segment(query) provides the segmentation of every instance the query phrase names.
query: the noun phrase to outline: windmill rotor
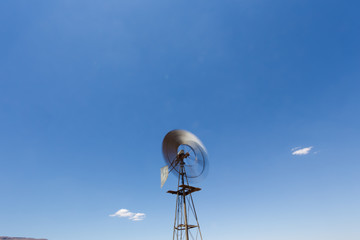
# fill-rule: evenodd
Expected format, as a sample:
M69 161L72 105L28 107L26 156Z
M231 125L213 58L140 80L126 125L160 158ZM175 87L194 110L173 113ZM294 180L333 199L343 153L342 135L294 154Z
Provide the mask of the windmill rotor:
M187 173L187 177L191 179L199 177L204 174L208 167L207 158L207 152L205 147L201 141L193 134L187 131L183 130L173 130L168 133L165 137L163 141L163 147L162 145L163 155L166 163L169 167L169 171L179 176L181 167L180 163L184 163L185 170ZM182 150L185 155L182 155Z

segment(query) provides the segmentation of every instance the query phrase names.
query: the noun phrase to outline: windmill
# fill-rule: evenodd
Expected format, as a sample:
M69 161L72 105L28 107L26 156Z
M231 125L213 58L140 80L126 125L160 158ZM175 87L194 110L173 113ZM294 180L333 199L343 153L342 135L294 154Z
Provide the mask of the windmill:
M189 185L189 181L195 180L202 176L204 176L208 168L207 153L205 148L201 141L193 134L184 130L172 130L164 137L162 148L165 161L167 165L161 169L161 188L167 179L169 172L172 172L178 179L177 191L168 191L166 192L177 196L176 197L176 201L175 216L173 232L173 240L179 240L202 239L201 231L192 196L192 193L202 190L200 188L194 187Z

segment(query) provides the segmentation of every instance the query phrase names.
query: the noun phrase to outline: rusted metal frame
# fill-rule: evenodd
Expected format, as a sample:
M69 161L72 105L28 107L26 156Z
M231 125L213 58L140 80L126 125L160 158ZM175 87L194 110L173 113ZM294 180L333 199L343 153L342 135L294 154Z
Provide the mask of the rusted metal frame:
M188 226L187 221L187 217L186 200L186 196L187 195L183 194L183 202L184 212L185 228L185 232L186 240L189 240ZM184 167L184 163L183 161L179 164L181 164L181 170L182 174L181 175L182 181L182 185L186 184L185 183L184 178L186 177L186 175ZM185 188L184 186L182 187L183 193L185 193ZM184 176L185 174L185 177Z
M180 187L183 187L189 189L194 189L201 190L201 188L194 187L189 185L180 185ZM186 176L186 178L187 178L187 177Z
M193 200L192 195L190 192L190 197L192 204L191 204L194 210L194 215L197 223L198 229L199 235L200 233L200 238L201 240L203 239L202 236L199 223L198 220L198 218L196 212L195 206ZM186 179L188 186L189 184L189 182L187 177L186 175Z
M182 189L181 189L177 191L168 190L167 193L179 195L184 195L186 196L194 192L202 190L198 188L193 188L186 191L185 189L185 191Z
M178 195L177 193L176 202L175 214L174 225L173 236L173 240L175 239L175 230L176 222L178 214L177 215L178 209ZM178 189L179 191L180 176L179 174L178 183Z
M176 229L181 230L185 230L184 226L185 228L185 224L179 224L176 228ZM188 229L189 229L197 227L196 225L188 225Z
M176 172L175 166L176 167L179 161L178 162L178 158L177 156L174 160L174 161L171 162L170 166L169 170L170 168L169 173L173 170L175 169ZM174 165L173 167L173 163L175 163Z
M195 212L190 200L188 196L187 200L189 209L188 211L189 213L191 209L191 211L193 216L195 217ZM199 239L198 238L199 232L200 231L196 230L196 237L194 238L194 237L191 231L189 231L192 238L193 239ZM198 225L191 225L193 229L194 228L198 228Z
M186 173L183 160L184 155L180 160L181 167L180 165L180 172L178 180L178 186L177 191L168 191L168 193L175 194L177 195L175 214L173 238L175 240L175 231L176 233L176 238L179 239L183 239L183 230L185 230L184 237L186 237L186 240L189 240L189 229L196 228L197 226L198 230L196 236L196 240L199 232L201 240L202 240L202 236L196 212L194 202L192 197L192 193L202 189L190 186ZM188 222L188 215L190 214L190 210L191 210L195 218L197 225L188 225L187 220ZM194 237L190 230L191 237L194 238ZM190 195L190 201L188 196L186 195ZM187 184L185 186L185 179ZM181 179L181 185L179 184ZM188 201L188 207L186 201ZM181 224L184 222L186 224ZM180 234L180 238L179 237Z

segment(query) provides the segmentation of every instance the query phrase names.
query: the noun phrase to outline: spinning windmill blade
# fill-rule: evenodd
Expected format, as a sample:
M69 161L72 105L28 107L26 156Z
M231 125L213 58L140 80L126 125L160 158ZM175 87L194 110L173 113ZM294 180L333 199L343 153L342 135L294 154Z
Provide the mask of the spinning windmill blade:
M201 141L193 134L187 131L183 130L173 130L168 133L164 138L162 148L165 161L169 167L169 171L173 172L177 176L178 176L180 169L179 153L183 150L183 152L189 154L184 160L185 165L185 169L188 178L195 178L199 177L206 172L208 167L207 158L207 152L205 147Z

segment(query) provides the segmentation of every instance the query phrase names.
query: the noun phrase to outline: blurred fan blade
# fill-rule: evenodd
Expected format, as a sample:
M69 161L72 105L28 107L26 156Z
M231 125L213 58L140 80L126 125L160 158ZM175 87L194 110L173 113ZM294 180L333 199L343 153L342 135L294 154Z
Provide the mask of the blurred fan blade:
M170 170L176 175L178 175L180 170L180 165L178 159L178 154L181 149L188 155L184 159L185 168L188 170L187 175L188 178L196 178L202 175L208 166L207 161L207 152L205 147L201 141L193 134L187 131L183 130L173 130L168 133L164 138L162 147L164 159L168 166Z

